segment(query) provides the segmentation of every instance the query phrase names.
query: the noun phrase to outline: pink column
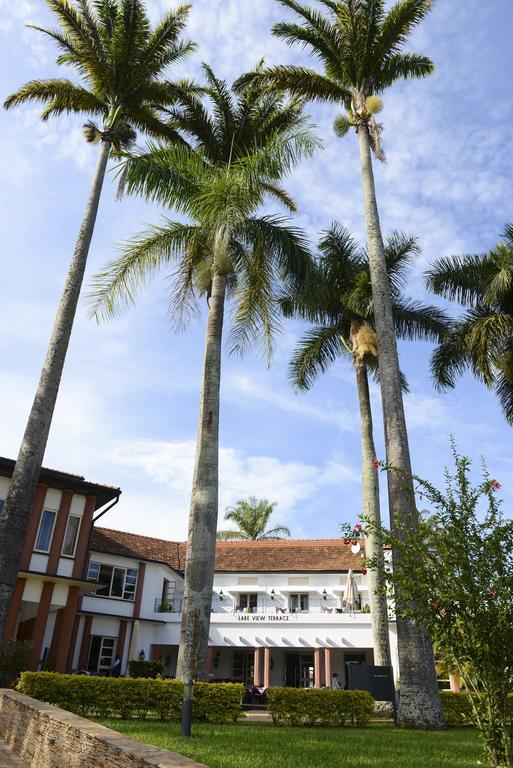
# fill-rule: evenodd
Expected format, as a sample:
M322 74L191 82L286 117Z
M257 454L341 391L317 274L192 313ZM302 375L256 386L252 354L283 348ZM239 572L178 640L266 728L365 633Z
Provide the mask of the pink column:
M321 688L322 684L321 657L322 648L315 648L314 653L314 680L316 688Z
M271 658L271 648L265 646L264 651L264 688L268 690L270 686Z
M211 646L208 646L207 663L207 677L209 678L213 674L215 653L215 647Z
M254 686L258 688L261 684L261 657L260 648L254 648Z
M331 666L331 648L326 648L324 652L325 652L325 684L327 688L331 688L331 679L332 675Z

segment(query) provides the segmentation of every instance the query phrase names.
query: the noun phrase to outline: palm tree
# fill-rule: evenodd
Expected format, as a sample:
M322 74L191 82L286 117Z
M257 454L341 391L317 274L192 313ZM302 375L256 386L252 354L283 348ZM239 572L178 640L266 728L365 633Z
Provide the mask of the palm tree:
M181 40L189 7L183 6L167 13L158 25L152 30L142 0L46 0L60 26L59 30L33 27L56 42L60 54L56 62L79 71L80 83L65 79L34 80L26 84L7 98L4 105L7 109L32 101L41 102L46 105L42 113L43 120L66 113L93 115L103 119L102 128L89 120L84 127L85 140L99 144L99 155L88 199L56 317L45 360L6 499L0 527L0 638L3 631L18 572L27 523L43 459L95 224L107 163L112 149L119 151L134 141L136 128L150 135L175 141L179 139L176 129L168 124L166 110L175 104L182 93L193 90L191 84L163 79L168 66L179 62L195 48L192 43Z
M260 499L252 496L247 500L238 500L235 506L228 508L224 519L231 521L236 524L238 530L230 530L218 531L217 540L270 540L283 539L290 536L290 528L283 526L277 526L271 529L267 529L268 522L276 506L276 502L271 503L266 499Z
M373 174L372 153L380 160L384 159L381 138L381 128L374 116L381 108L380 94L400 79L425 77L433 72L434 66L429 57L402 51L409 35L423 20L434 5L434 0L399 0L387 12L385 0L319 0L326 12L307 7L295 0L277 0L300 17L299 23L280 22L273 27L274 34L287 42L309 49L321 64L321 71L299 66L276 66L259 73L250 73L239 80L238 87L243 88L251 82L289 90L292 94L340 105L346 112L335 120L336 135L343 136L353 127L358 137L368 252L374 304L374 317L379 353L379 362L388 467L394 470L387 473L391 527L397 533L396 521L405 521L415 527L417 518L411 474L411 464L402 393L393 311ZM423 628L401 620L397 623L401 688L399 720L404 725L444 728L444 719L438 695L431 642Z
M360 413L362 463L362 487L364 518L368 523L366 550L369 561L378 565L368 570L375 664L379 666L390 664L387 600L382 590L385 566L382 543L378 472L373 434L373 422L367 369L377 372L377 354L372 292L368 256L356 243L345 228L335 222L320 241L320 256L314 286L305 294L297 293L284 299L282 305L285 314L300 317L316 324L299 343L290 365L290 377L295 387L307 391L318 376L340 357L351 357L354 366ZM404 298L403 292L409 266L419 251L417 239L396 233L387 240L385 255L392 298L396 332L404 339L441 339L447 324L447 319L441 310Z
M456 256L441 259L433 265L427 274L427 286L435 293L448 299L456 300L466 309L462 317L453 323L446 337L436 350L432 359L432 371L436 385L441 389L454 388L456 378L467 368L490 389L494 389L508 423L513 424L513 224L508 224L498 245L487 254Z
M173 271L174 283L172 306L178 322L184 322L184 312L193 307L199 295L208 297L208 313L196 456L189 521L178 676L205 679L218 511L218 447L221 350L226 298L232 299L232 350L243 351L252 340L258 339L269 353L278 323L277 291L283 289L283 279L303 281L309 272L310 254L302 235L282 217L257 214L265 198L270 196L294 211L294 203L278 182L303 154L310 154L317 145L302 118L302 102L248 89L242 98L235 99L224 81L220 80L205 66L211 110L191 100L184 114L174 116L191 138L193 147L150 145L148 150L131 157L126 164L126 182L128 193L139 193L188 217L188 224L165 219L162 225L140 235L96 280L94 293L96 314L110 316L124 304L132 302L136 291L150 273L165 265Z

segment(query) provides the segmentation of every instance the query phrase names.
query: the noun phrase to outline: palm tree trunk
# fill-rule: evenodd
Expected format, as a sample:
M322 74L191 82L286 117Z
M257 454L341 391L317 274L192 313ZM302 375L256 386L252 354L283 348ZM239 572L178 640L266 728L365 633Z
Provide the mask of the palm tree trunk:
M110 142L102 141L87 205L58 309L50 341L33 403L14 470L0 523L0 638L2 637L18 573L27 526L47 442L80 293L110 151Z
M377 568L369 568L368 573L369 597L373 637L374 663L378 666L389 666L391 662L389 636L387 597L381 590L385 582L385 567L382 536L380 535L381 527L380 501L378 471L373 465L376 455L373 434L373 425L367 367L361 357L354 353L354 364L359 402L361 437L362 483L364 519L370 521L371 525L366 540L366 553L369 559L377 564ZM352 322L351 331L353 350L356 350L355 334L357 330Z
M364 122L358 126L358 132L367 239L374 306L383 410L387 464L394 470L387 472L391 529L395 535L400 535L401 524L415 526L417 522L408 440L402 395L397 347L390 293L390 286L386 266L383 241L377 205L368 129ZM432 644L426 630L398 617L397 624L400 684L399 719L401 725L415 727L444 728L445 722L438 693ZM393 563L397 557L397 552L393 552Z
M218 508L219 405L220 391L222 339L226 285L226 276L216 273L213 278L205 347L202 390L196 456L189 521L185 574L185 583L177 673L178 678L201 680L206 680L208 644L213 585Z

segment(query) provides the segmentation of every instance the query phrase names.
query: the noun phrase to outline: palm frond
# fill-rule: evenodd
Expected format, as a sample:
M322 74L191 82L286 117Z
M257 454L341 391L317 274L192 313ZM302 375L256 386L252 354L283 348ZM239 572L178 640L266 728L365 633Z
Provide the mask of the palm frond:
M433 264L426 273L426 288L434 293L448 299L457 301L465 306L472 306L479 300L482 294L483 274L483 265L484 257L480 255L464 255L441 258Z
M441 341L445 336L450 323L448 315L440 308L428 305L420 301L404 299L395 299L393 307L394 322L397 334L401 338L411 340L429 340L437 342Z
M297 96L303 97L309 100L317 100L345 104L350 102L351 94L349 90L340 86L337 82L308 68L294 65L284 65L268 68L260 72L250 73L239 78L234 87L240 90L250 85L257 84L264 88L268 87L277 88Z
M418 54L410 53L399 53L391 57L383 64L373 82L375 92L381 92L395 83L399 79L423 78L428 76L434 72L435 67L433 61L427 57Z
M45 121L51 114L55 115L67 112L89 113L99 115L106 115L107 107L91 92L74 84L72 81L64 79L51 79L47 80L36 80L28 82L6 99L3 106L7 109L29 102L36 101L48 104L42 115Z
M320 326L307 331L299 342L289 365L289 377L294 387L303 390L308 390L321 373L325 373L332 364L348 350L341 340L342 329L338 326Z
M196 227L166 220L165 225L153 228L147 232L140 234L124 247L120 256L109 263L101 272L94 276L89 294L90 316L99 320L105 320L118 314L126 306L133 305L137 294L153 275L163 266L177 261L184 256L191 241L197 231Z
M379 31L376 37L373 54L379 62L384 62L392 56L400 52L414 28L421 23L434 6L434 0L402 0L394 5L386 15L379 27Z

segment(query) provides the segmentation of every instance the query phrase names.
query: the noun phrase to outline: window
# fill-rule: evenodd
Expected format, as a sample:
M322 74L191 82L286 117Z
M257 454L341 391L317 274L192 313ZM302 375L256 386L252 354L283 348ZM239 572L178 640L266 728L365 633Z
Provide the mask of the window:
M96 590L96 595L116 598L133 601L135 598L135 593L137 581L137 569L119 567L91 561L89 566L87 579L91 581L96 581L102 585L100 589Z
M116 639L111 637L97 636L92 636L89 653L87 668L88 671L102 675L108 675L111 671L113 664Z
M0 516L2 515L4 507L5 501L6 500L0 499Z
M69 515L66 529L62 551L62 555L68 557L74 557L76 548L81 518L75 515Z
M35 551L46 553L49 552L57 512L47 510L43 510L38 534L36 540Z
M235 651L233 655L232 676L232 682L240 682L246 685L253 685L254 675L254 651Z
M299 593L295 594L290 594L290 603L289 605L291 612L308 612L309 608L309 595L306 593Z
M256 611L257 607L257 603L258 597L257 593L241 593L239 596L238 611L252 612Z

